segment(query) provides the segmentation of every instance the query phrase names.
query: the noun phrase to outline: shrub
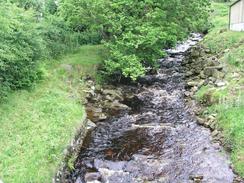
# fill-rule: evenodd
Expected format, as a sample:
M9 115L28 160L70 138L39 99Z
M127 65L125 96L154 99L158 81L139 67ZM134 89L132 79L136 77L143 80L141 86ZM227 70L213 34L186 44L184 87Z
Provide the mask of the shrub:
M50 58L55 58L59 56L60 55L73 50L79 46L79 37L78 33L73 32L64 20L60 17L53 15L49 15L45 17L45 18L40 24L39 28L41 33L42 39L43 39L46 46L46 50L47 54L46 57Z
M18 89L27 87L31 86L33 82L39 78L38 65L38 61L41 57L45 49L42 45L43 45L43 41L39 33L38 29L36 25L36 21L31 11L26 11L11 4L7 3L1 3L0 10L0 25L1 23L0 32L0 82L1 88L5 88L4 91L8 88L11 89Z
M18 7L14 4L1 2L0 5L0 48L0 100L5 97L9 90L23 89L24 88L30 87L43 75L39 68L41 61L48 58L55 58L62 54L75 49L79 44L79 35L73 32L66 22L60 17L53 15L47 15L41 18L36 16L36 12Z
M208 0L190 0L186 2L182 0L166 0L162 1L152 0L146 1L124 0L110 0L110 3L103 9L103 13L106 24L106 30L105 31L109 37L105 38L107 43L107 47L110 51L109 59L105 61L105 68L107 75L112 75L116 74L119 78L124 77L128 77L134 80L146 73L146 67L155 67L157 64L157 59L162 58L165 54L163 49L171 47L175 45L177 41L181 40L187 36L192 31L204 31L207 27L208 8L209 6Z
M64 19L74 31L81 33L80 36L80 43L83 44L96 44L100 43L102 39L104 34L103 31L103 25L105 22L103 15L103 11L105 10L106 2L106 0L61 0L59 5L58 12L59 16L64 18Z

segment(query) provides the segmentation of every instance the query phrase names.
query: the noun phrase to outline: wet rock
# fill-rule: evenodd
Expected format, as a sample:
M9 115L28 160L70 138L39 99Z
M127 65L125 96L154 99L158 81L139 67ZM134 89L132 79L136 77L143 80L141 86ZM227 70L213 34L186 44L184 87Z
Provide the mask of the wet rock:
M130 172L116 171L103 168L102 168L98 170L100 171L98 172L100 172L102 176L103 182L120 183L126 183L133 182L133 180L129 173Z
M97 159L94 160L94 165L96 168L97 169L105 168L108 169L116 171L122 171L126 164L126 162L125 161L117 162L108 161L104 161Z
M90 173L86 173L85 176L85 181L88 182L99 181L97 180L101 179L101 174L98 172L94 172Z

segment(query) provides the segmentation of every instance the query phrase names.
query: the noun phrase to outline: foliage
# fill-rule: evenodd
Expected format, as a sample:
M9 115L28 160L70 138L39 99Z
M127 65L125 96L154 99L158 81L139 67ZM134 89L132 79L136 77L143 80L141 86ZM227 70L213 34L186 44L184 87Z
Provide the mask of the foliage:
M55 58L61 54L71 51L78 47L79 43L78 42L79 35L73 32L62 18L50 14L43 17L41 21L39 21L35 11L31 10L27 10L20 8L18 3L14 4L2 2L0 8L0 24L2 25L0 28L0 40L1 44L0 47L0 101L4 98L10 90L13 90L31 87L37 80L41 78L41 74L39 67L41 60L49 58Z
M53 15L49 15L45 17L45 19L39 24L39 28L41 36L46 46L46 57L51 58L49 57L53 57L55 58L64 53L69 52L73 50L79 46L78 40L79 36L78 34L72 31L64 20L60 17L58 17Z
M189 32L194 31L202 31L207 28L206 24L208 15L208 0L191 0L187 1L179 0L166 0L162 1L150 0L137 1L133 0L62 0L61 5L59 9L60 15L64 17L74 29L87 34L87 32L94 33L100 37L105 41L110 54L109 58L105 62L105 70L108 75L117 76L117 79L123 77L130 77L133 81L146 72L148 67L155 67L157 60L165 55L163 48L168 48L175 45L177 41L186 37Z
M61 0L58 9L58 13L69 25L72 29L80 33L81 33L80 38L80 43L83 44L88 44L90 43L95 44L100 43L103 33L103 25L104 21L102 12L104 11L106 0L95 0L97 1L91 0Z
M147 67L155 67L157 63L157 59L161 58L166 55L162 49L171 47L175 45L177 41L181 40L186 37L189 32L194 31L203 30L206 26L208 1L203 0L199 1L191 0L192 1L183 2L176 0L172 2L172 0L158 1L153 0L145 1L121 0L117 1L111 0L107 12L105 15L108 29L107 30L110 36L107 42L108 48L110 51L110 57L105 63L106 70L109 75L115 73L120 77L122 76L129 77L133 80L135 80L140 76L144 75Z
M38 79L40 73L37 68L38 64L37 62L41 57L45 48L42 47L43 42L38 30L35 20L31 11L25 11L13 5L6 3L0 5L0 43L1 41L0 49L0 82L1 88L17 89L31 86L34 81ZM28 24L25 23L28 22Z

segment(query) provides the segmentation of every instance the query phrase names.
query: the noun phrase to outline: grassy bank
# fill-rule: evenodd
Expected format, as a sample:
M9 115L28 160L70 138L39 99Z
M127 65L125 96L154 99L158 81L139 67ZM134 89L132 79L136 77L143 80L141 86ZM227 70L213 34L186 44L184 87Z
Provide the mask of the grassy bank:
M218 125L220 129L222 129L227 143L232 147L231 157L236 170L244 178L244 43L244 32L234 32L228 30L228 4L224 3L212 3L213 11L211 20L214 26L209 33L205 38L203 42L204 46L210 49L213 55L217 55L221 64L225 65L227 72L225 79L228 84L225 86L220 88L216 88L212 86L205 86L201 88L196 95L197 100L202 100L205 94L211 91L215 98L217 98L218 103L212 105L207 108L208 113L217 113Z
M44 80L29 91L22 91L16 92L10 95L6 103L0 105L0 140L0 178L6 183L42 183L50 182L53 175L63 157L63 152L65 148L69 143L77 129L81 125L84 114L83 108L80 102L83 96L82 89L84 89L84 84L81 79L83 75L89 74L95 77L96 68L101 60L100 56L101 46L83 46L76 53L68 55L58 61L54 61L50 65L50 61L44 67L46 75Z

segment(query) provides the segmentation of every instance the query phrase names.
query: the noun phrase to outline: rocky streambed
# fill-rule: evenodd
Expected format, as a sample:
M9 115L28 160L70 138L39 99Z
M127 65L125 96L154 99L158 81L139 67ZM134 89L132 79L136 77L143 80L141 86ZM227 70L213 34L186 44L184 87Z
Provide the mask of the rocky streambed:
M91 129L85 138L74 164L74 169L67 174L64 182L75 183L143 183L147 182L156 183L230 183L234 182L234 175L230 165L228 157L219 142L213 141L210 129L200 126L194 111L195 107L194 102L189 102L189 98L195 90L194 87L202 83L193 83L193 81L189 81L189 76L195 74L192 69L187 68L191 63L185 60L187 51L201 40L201 36L197 34L193 34L185 43L178 45L174 50L168 50L169 56L160 61L160 68L156 74L148 75L140 79L138 85L134 86L124 85L119 85L115 91L113 88L99 89L92 87L91 92L88 92L87 111L88 117L88 123Z

